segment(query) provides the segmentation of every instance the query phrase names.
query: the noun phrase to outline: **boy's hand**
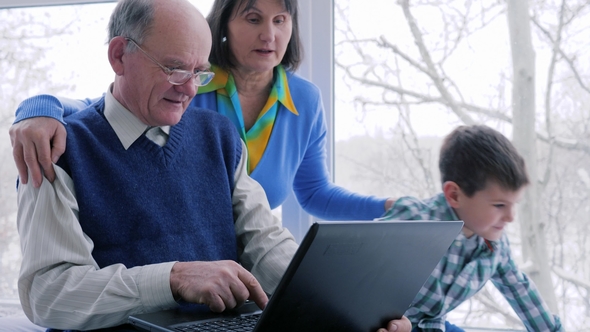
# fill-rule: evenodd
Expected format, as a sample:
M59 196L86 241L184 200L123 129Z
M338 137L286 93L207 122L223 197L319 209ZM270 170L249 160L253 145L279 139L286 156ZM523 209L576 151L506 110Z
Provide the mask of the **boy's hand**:
M402 318L398 320L393 320L388 323L387 328L388 329L382 328L377 331L378 332L410 332L412 328L412 324L406 316L402 316Z

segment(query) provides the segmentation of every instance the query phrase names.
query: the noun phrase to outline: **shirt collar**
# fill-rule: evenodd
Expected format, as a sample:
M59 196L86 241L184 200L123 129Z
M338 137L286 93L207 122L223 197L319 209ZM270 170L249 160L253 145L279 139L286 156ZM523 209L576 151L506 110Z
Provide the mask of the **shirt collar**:
M277 100L286 108L295 115L299 115L292 99L288 83L287 72L281 64L274 68L275 80L273 84L273 90L277 90ZM225 88L231 74L227 71L217 66L213 65L212 64L211 69L215 74L213 80L205 86L198 88L197 94L202 94L218 90Z
M132 113L123 106L112 94L112 89L113 85L111 84L105 96L105 105L104 114L106 119L113 129L125 149L126 150L150 127L142 122ZM162 126L161 129L167 134L169 134L170 126Z

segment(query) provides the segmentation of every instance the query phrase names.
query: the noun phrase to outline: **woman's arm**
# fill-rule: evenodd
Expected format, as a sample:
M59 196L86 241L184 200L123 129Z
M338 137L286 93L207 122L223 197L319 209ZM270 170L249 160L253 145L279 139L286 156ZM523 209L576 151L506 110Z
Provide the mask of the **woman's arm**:
M92 99L88 98L82 100L78 100L48 95L38 95L26 99L19 105L15 113L16 117L14 122L15 124L23 120L35 117L48 117L53 118L65 124L64 118L87 107L88 106L99 99L99 98Z
M315 113L306 150L294 180L293 189L300 204L305 211L324 220L368 220L381 217L389 206L393 205L393 200L389 201L385 198L357 194L336 185L331 181L326 164L326 128L321 98L318 91L316 100L310 102L306 106Z
M32 174L33 185L38 188L44 175L52 182L55 178L55 174L51 164L57 161L65 149L66 135L64 118L91 105L96 99L75 100L47 95L39 95L24 100L16 110L16 119L9 131L13 148L13 155L19 174L20 180L25 185L28 181L28 171Z

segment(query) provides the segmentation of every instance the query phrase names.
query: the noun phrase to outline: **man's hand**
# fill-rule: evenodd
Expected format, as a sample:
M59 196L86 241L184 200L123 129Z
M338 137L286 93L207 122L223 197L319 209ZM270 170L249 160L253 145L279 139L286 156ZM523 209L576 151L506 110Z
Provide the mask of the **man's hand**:
M67 133L63 124L56 119L45 117L36 117L21 121L11 126L9 132L13 149L13 155L19 174L20 181L25 185L28 181L28 172L31 172L34 187L39 187L42 181L43 173L50 182L55 181L55 174L52 164L58 160L65 150Z
M387 328L388 329L382 328L377 331L378 332L410 332L412 328L411 322L409 320L405 315L401 319L397 320L393 320L388 323Z
M182 299L188 302L208 305L212 311L219 312L236 307L249 299L253 301L263 310L269 299L254 276L240 265L233 261L213 261L211 262L178 262L173 266L170 279L171 289L176 299Z

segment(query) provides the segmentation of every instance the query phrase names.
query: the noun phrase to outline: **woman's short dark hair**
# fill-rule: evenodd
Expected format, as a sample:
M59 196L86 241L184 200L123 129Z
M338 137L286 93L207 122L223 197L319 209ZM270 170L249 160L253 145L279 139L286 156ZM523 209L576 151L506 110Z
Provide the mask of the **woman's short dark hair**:
M234 8L244 5L244 11L251 9L256 4L257 0L215 0L211 10L207 18L212 34L212 49L209 60L211 63L227 70L236 66L232 62L230 54L230 50L225 40L227 35L228 25ZM287 70L295 71L301 63L303 56L303 52L300 39L298 23L298 0L281 0L286 10L292 16L292 35L281 63Z
M451 181L455 182L468 197L472 197L476 192L485 189L489 181L493 181L505 189L516 191L529 183L524 160L509 140L499 132L489 127L482 125L475 125L471 126L459 126L448 135L444 140L441 148L439 160L439 167L442 182Z

